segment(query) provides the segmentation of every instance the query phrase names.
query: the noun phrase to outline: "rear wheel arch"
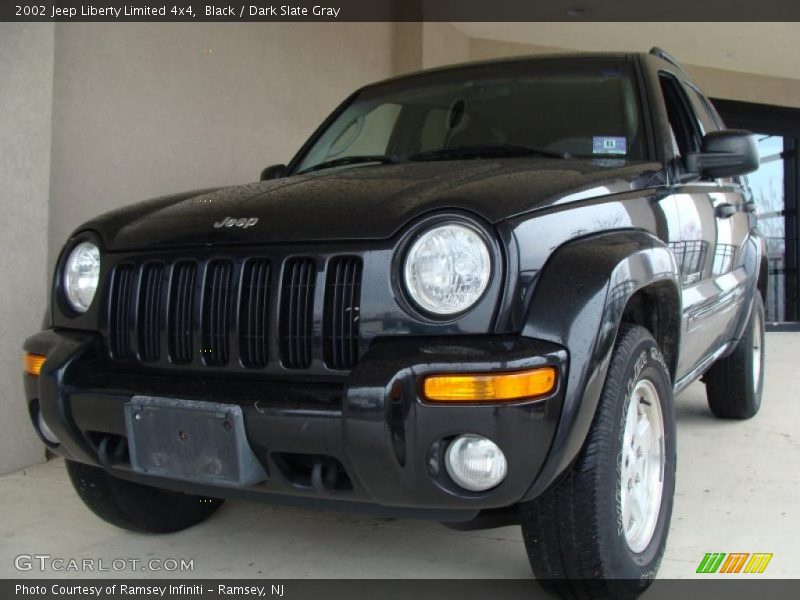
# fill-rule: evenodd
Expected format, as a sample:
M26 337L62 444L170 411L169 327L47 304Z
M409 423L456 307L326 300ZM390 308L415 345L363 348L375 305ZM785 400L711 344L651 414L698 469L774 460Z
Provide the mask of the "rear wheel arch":
M763 302L766 304L767 298L767 291L769 270L768 257L764 254L763 254L760 261L758 274L757 285L758 292L761 296Z

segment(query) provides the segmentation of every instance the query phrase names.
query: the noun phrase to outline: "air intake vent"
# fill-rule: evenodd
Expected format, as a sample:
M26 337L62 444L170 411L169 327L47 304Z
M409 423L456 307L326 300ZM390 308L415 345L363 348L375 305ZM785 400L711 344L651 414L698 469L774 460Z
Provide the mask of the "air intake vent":
M131 347L131 300L135 284L135 273L134 266L129 264L120 264L115 270L110 304L109 323L110 349L113 358L122 360L133 358Z
M240 352L242 364L248 368L261 368L267 365L268 359L268 338L271 270L269 262L265 259L254 259L247 262L244 268L240 303L239 320Z
M327 366L333 369L344 370L354 368L358 355L358 335L362 266L362 260L357 257L341 257L331 261L328 267L325 297L324 332L324 355Z
M197 266L194 262L183 261L175 264L173 268L170 294L168 335L169 351L172 362L176 364L190 364L193 358L193 322L195 282Z
M233 268L230 261L215 260L209 263L207 268L204 289L202 323L202 354L205 364L212 366L223 366L227 364L229 359L229 333L231 285Z
M309 258L295 258L287 261L284 270L281 299L280 337L281 359L286 368L302 369L310 367L312 357L312 340L313 312L316 272L315 260Z
M139 293L139 304L137 313L138 319L137 327L138 337L138 347L141 360L148 362L157 361L160 356L160 348L159 343L161 295L163 278L164 266L158 263L147 263L142 267L141 281Z

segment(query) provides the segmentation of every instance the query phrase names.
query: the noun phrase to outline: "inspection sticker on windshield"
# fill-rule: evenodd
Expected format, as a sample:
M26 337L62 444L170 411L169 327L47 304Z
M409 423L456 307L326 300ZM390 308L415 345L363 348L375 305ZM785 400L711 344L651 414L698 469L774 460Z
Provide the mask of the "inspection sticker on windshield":
M595 136L593 139L593 154L626 154L626 137Z

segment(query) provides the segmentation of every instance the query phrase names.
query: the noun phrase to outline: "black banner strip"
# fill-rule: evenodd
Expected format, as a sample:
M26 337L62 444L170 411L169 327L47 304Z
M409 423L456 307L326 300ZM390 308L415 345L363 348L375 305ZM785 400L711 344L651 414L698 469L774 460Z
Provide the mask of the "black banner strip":
M205 600L265 598L273 600L352 600L358 598L379 598L383 600L441 600L446 597L462 600L502 600L511 599L538 600L552 597L534 580L424 580L414 579L392 580L269 580L199 580L184 579L162 580L134 579L72 579L53 580L0 580L0 597L4 600L18 599L39 600L92 599L105 600L149 600L160 598L171 600ZM704 599L749 600L753 598L796 598L800 593L800 580L762 579L757 576L743 576L737 579L716 579L713 574L704 579L655 580L642 597L647 600ZM647 587L639 581L614 581L617 591Z
M320 0L312 1L300 0L277 2L261 0L218 2L183 0L60 0L50 1L6 0L0 4L0 21L19 22L137 21L216 22L387 21L502 22L580 22L656 22L660 21L707 22L800 21L800 2L793 0L567 0Z

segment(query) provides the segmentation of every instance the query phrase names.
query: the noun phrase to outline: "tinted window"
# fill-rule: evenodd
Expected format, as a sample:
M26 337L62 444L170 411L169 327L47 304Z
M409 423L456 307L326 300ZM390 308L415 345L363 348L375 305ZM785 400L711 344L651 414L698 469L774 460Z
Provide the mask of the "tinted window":
M322 134L301 162L299 170L341 157L369 154L385 154L404 159L420 152L484 144L516 144L569 153L577 157L645 159L643 135L637 90L629 63L592 59L547 60L479 66L414 77L368 88L357 97ZM370 119L377 112L382 112L387 105L393 107L384 119ZM361 139L371 139L368 145Z
M668 120L672 131L674 146L677 150L676 155L685 157L688 153L699 151L701 132L699 125L691 109L682 87L674 76L664 73L659 78L667 112Z
M700 121L703 129L703 133L720 129L721 127L720 121L707 98L700 93L694 88L690 86L688 89L688 93L692 106Z

